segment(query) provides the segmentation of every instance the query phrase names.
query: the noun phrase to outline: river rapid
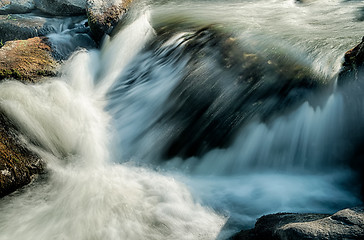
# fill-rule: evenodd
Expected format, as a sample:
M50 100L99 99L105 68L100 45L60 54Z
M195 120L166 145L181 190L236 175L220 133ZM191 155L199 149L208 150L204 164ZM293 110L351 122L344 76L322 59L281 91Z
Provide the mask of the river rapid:
M116 27L111 36L105 38L100 49L81 49L72 54L63 65L59 76L36 85L26 85L11 80L0 84L0 107L21 130L23 141L47 162L47 174L41 176L29 185L0 200L0 240L129 239L226 239L237 231L253 227L257 218L264 214L279 212L305 212L332 213L340 209L361 204L359 178L355 159L363 137L364 109L361 82L349 83L341 88L336 85L336 77L345 52L359 43L363 35L363 3L359 1L327 0L309 0L299 3L292 0L238 1L160 1L141 1L135 4L122 25ZM234 80L245 77L235 65L240 65L242 56L256 60L259 67L251 78L258 83L252 86L249 79L243 87ZM275 85L291 86L291 79L300 80L283 97L275 92ZM67 32L63 30L49 37L54 41L68 39ZM241 88L246 97L242 100ZM233 53L225 57L224 52ZM306 90L306 83L312 84Z

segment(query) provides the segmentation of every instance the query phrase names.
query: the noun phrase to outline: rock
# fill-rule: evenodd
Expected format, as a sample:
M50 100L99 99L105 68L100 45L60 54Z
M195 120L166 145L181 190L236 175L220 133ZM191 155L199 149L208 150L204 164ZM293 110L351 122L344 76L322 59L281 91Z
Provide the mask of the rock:
M364 208L355 208L351 209L345 209L336 213L332 216L321 219L315 221L290 223L283 226L277 229L276 234L281 239L349 239L364 239Z
M3 45L6 41L13 40L21 40L30 38L38 36L43 36L49 33L56 32L55 28L50 24L46 18L38 17L33 16L28 14L16 14L12 15L0 15L0 45Z
M40 10L45 13L56 16L67 16L84 15L86 12L86 0L34 0L36 8Z
M357 20L360 21L364 21L364 7L361 7L358 11L357 16Z
M185 46L181 56L191 56L181 81L177 84L166 102L165 112L156 125L160 129L172 129L166 135L164 142L168 143L165 147L162 154L166 160L177 156L184 158L201 155L214 148L223 148L229 146L239 129L251 120L256 119L267 122L271 117L289 110L301 103L308 100L317 91L327 88L328 83L311 71L310 67L288 55L278 55L264 56L246 46L240 46L234 37L227 33L221 32L217 26L210 26L199 30L187 38L181 45Z
M348 82L352 81L356 81L364 78L364 38L363 36L362 42L352 49L346 52L344 58L344 62L342 63L342 67L339 73L338 78L338 85L340 86Z
M51 76L56 74L58 63L53 58L51 54L51 49L47 42L47 39L43 37L36 37L26 40L8 41L0 50L0 80L8 78L12 78L21 80L25 82L34 82L44 76Z
M40 158L25 147L18 137L18 131L5 115L0 110L0 198L31 182L32 179L38 174L43 172L44 168L44 164Z
M88 20L91 30L96 41L100 41L105 33L109 34L115 25L121 20L131 4L132 0L113 0L109 1L95 0L87 0L86 10L87 12Z
M25 13L31 12L34 8L35 7L34 2L33 0L0 0L0 13L1 15L6 14Z
M53 34L48 34L47 37L52 47L52 55L58 60L64 60L71 56L71 54L80 49L89 49L87 50L93 49L98 47L96 43L91 36L90 28L86 24L87 20L83 16L80 20L80 17L75 17L71 18L67 17L68 20L75 18L75 21L68 24L64 24L67 30L62 32L62 34L55 33Z
M240 232L231 238L231 240L240 240L244 239L251 240L263 240L279 239L276 235L276 230L287 224L298 222L304 222L313 221L324 218L331 215L325 214L314 214L308 213L304 214L292 213L277 213L275 214L271 214L260 217L257 221L254 228L249 230L244 230Z
M268 240L273 239L277 240L312 239L364 239L364 207L356 207L342 210L332 215L322 214L304 214L282 213L267 215L258 219L254 229L242 231L230 239L234 240L247 239L253 240L264 239Z

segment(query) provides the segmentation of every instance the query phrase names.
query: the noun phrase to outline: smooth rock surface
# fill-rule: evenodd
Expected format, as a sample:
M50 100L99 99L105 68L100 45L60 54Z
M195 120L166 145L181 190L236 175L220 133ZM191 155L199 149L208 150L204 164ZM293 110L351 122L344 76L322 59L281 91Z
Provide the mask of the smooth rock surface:
M55 27L51 24L47 18L39 17L34 16L29 14L11 14L7 15L0 15L0 45L4 45L6 41L15 40L22 40L38 36L43 36L49 33L55 32L56 31Z
M183 43L185 47L182 56L191 56L187 69L182 78L177 84L167 100L165 113L158 121L156 126L162 129L174 129L167 133L167 144L162 154L166 160L177 156L184 158L195 156L200 156L212 149L227 147L233 140L238 130L252 119L260 119L264 121L269 121L271 117L287 111L298 104L308 100L317 91L329 88L329 83L310 70L308 66L288 55L278 56L263 56L245 46L240 46L231 34L220 31L218 27L209 26L201 29L194 33Z
M69 16L82 15L86 13L86 0L34 0L36 8L40 10L45 13L56 16Z
M282 213L267 215L260 218L257 221L254 229L242 231L230 239L235 240L241 240L245 239L250 240L285 240L308 239L327 239L331 240L338 239L364 239L364 207L358 207L354 208L350 208L339 211L331 216L326 214L314 214Z
M23 13L27 13L33 10L35 6L33 0L0 0L0 14L6 14Z

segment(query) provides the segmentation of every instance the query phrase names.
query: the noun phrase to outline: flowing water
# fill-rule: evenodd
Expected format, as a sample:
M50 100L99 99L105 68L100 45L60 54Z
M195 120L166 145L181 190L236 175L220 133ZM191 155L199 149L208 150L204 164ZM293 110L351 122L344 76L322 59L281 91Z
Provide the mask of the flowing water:
M361 204L358 173L351 168L363 137L364 107L360 82L349 83L343 88L336 88L335 77L344 53L360 41L364 24L360 19L364 4L360 1L327 0L298 3L292 0L246 1L185 1L140 1L126 19L126 24L117 27L111 37L104 40L100 50L80 50L73 54L64 65L60 76L36 85L26 85L12 81L2 82L0 88L0 106L21 130L25 142L47 162L48 172L26 187L0 200L0 240L35 239L225 239L235 232L252 227L259 216L280 211L332 213L340 209ZM213 127L214 134L198 131L204 128L203 122L193 116L204 99L213 98L201 117L208 113L208 119L224 119L239 98L238 87L231 79L236 76L234 67L221 71L217 52L220 45L218 37L222 37L221 42L232 41L249 50L248 56L234 48L232 53L250 57L258 54L269 65L277 59L283 59L285 67L303 66L306 72L326 88L299 95L298 101L285 101L290 95L278 99L272 87L256 100L253 95L246 99L253 102L253 107L239 103L248 109L263 106L246 117L242 114L230 134L222 135ZM56 43L69 38L67 31L49 37ZM214 30L199 30L211 25ZM178 142L172 149L169 144L174 141ZM185 137L177 141L180 132ZM164 154L169 146L172 150Z

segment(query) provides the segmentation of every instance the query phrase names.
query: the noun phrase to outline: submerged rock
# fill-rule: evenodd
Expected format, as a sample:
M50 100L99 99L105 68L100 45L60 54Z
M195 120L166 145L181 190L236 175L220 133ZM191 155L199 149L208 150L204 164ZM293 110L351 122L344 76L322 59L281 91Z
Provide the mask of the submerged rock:
M22 40L34 37L41 36L51 33L56 31L54 27L50 24L46 18L38 17L27 14L15 14L11 15L10 14L6 15L0 15L0 45L3 45L6 41L15 40Z
M45 13L56 16L67 16L82 15L86 13L86 0L34 0L36 8L40 10Z
M343 64L338 76L338 84L339 86L351 81L356 81L362 78L364 78L364 38L363 36L362 42L357 45L357 46L350 50L345 53L344 60Z
M307 100L317 91L327 88L329 82L313 72L308 65L295 59L287 54L281 54L261 55L247 46L241 47L234 37L221 31L216 27L211 26L199 30L190 36L180 45L185 47L181 56L191 56L181 81L176 86L166 102L165 113L159 119L157 125L162 129L173 129L166 134L167 141L163 154L167 159L177 156L184 158L201 155L214 148L228 147L241 127L253 119L267 122L274 116L290 109Z
M258 240L263 239L268 240L272 239L276 240L285 239L333 239L364 239L364 208L362 207L355 208L345 209L332 215L322 214L305 214L283 213L273 214L264 216L258 219L254 229L242 231L230 239L235 240L243 239L250 240Z
M31 182L36 174L42 173L44 169L44 165L41 159L23 145L18 136L18 132L14 125L9 120L0 110L0 198Z
M42 77L55 75L57 70L58 64L51 55L51 49L46 38L35 37L27 40L8 41L0 50L0 80L5 79L12 78L21 80L25 82L34 82Z
M86 10L87 10L88 21L92 32L96 40L99 41L101 40L105 33L109 34L115 25L121 20L131 4L132 0L114 0L110 1L92 0L87 0Z
M27 13L33 10L35 6L33 0L1 0L0 3L0 14L8 14L23 13Z

